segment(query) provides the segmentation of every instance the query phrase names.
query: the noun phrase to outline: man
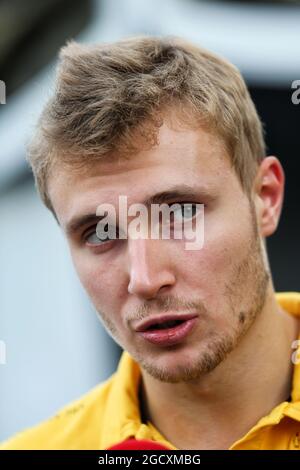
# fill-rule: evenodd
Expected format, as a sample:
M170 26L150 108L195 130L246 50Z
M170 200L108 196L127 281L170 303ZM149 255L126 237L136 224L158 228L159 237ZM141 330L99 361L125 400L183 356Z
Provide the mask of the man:
M124 351L117 371L111 378L43 424L22 433L2 445L4 449L106 449L128 438L153 440L172 449L300 449L300 368L295 350L299 333L300 293L275 293L267 255L265 239L275 232L280 218L284 191L284 172L277 157L266 156L261 124L242 77L234 66L207 51L176 38L139 37L104 45L86 46L70 43L61 50L55 94L42 114L36 135L29 150L29 158L42 199L54 215L67 237L75 267L107 330ZM105 226L115 226L116 237L99 237L102 219L97 208L104 204L117 210L120 198L126 196L127 205L179 204L180 213L167 220L172 229L183 221L196 222L199 207L203 209L204 242L199 249L186 249L186 238L134 237L123 225L133 218L120 213L115 220L108 208ZM150 235L143 225L143 234Z

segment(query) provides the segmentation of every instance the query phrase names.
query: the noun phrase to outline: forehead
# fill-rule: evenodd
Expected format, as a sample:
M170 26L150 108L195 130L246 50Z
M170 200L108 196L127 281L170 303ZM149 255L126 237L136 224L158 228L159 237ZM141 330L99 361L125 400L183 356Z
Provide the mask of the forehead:
M65 169L56 171L49 182L49 194L53 206L61 225L65 226L70 219L80 214L95 212L98 205L104 203L109 203L116 206L120 195L126 195L129 203L142 202L153 194L166 191L175 186L183 185L196 191L201 188L207 193L215 193L224 187L226 181L234 176L230 161L222 141L216 136L202 129L173 128L165 122L158 133L158 145L150 149L141 151L127 159L119 160L96 162L90 171L83 175Z

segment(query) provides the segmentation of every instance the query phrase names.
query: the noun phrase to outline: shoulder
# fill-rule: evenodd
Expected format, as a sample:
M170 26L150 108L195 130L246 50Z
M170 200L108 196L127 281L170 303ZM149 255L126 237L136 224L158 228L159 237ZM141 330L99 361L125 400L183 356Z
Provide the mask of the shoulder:
M21 432L4 442L0 446L0 450L36 450L40 449L44 450L49 449L98 449L102 430L102 424L107 402L114 379L115 373L108 380L100 384L78 399L72 402L58 411L58 413L49 419L27 430Z

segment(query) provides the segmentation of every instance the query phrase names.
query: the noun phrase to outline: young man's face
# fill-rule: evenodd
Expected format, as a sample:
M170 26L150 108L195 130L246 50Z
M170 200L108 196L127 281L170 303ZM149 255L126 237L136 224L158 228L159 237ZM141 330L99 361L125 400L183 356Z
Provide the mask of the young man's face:
M118 215L119 195L127 196L128 204L139 203L158 193L172 191L174 187L188 186L195 195L188 198L174 197L163 201L167 203L193 203L204 204L204 246L198 250L187 250L184 239L120 239L97 243L96 228L97 218L67 235L74 263L82 283L111 335L150 375L164 381L177 382L196 378L214 369L238 343L264 305L269 276L262 252L254 208L242 190L238 179L218 138L201 129L174 128L165 123L159 131L159 144L151 149L139 152L128 160L96 163L89 176L60 171L50 180L49 193L60 224L65 231L73 219L86 214L96 214L97 207L103 203L113 204ZM167 335L170 341L164 341L165 333L162 337L155 326L153 335L137 331L144 320L166 314L183 315L191 314L192 319L184 321L178 337L171 332Z

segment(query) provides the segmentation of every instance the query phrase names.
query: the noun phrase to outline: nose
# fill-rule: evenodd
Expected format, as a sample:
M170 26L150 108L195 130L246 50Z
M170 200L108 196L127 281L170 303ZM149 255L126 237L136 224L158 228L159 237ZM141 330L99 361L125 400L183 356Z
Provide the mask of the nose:
M129 277L128 292L133 295L147 299L155 298L159 291L169 288L175 284L176 280L175 276L171 268L169 256L164 246L161 245L165 240L137 239L128 239L128 251Z

